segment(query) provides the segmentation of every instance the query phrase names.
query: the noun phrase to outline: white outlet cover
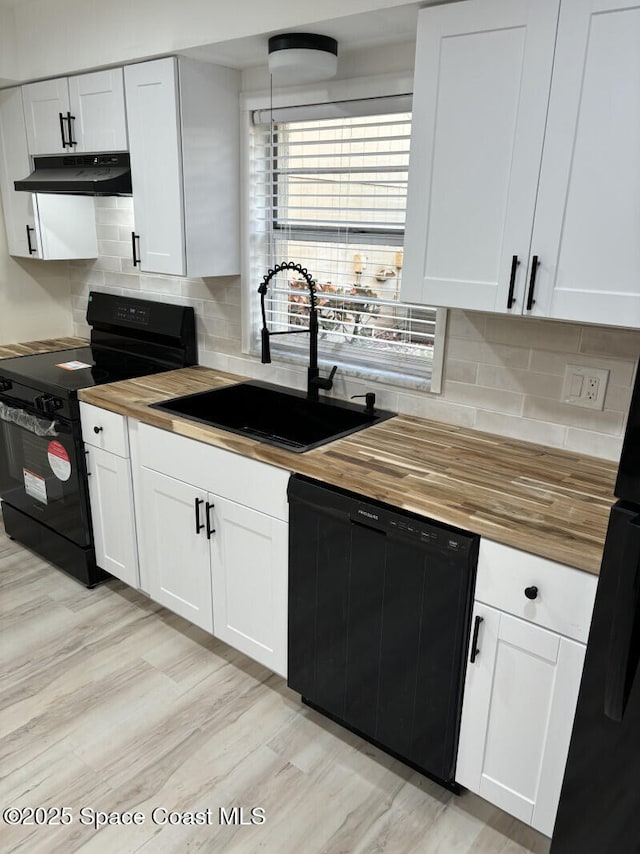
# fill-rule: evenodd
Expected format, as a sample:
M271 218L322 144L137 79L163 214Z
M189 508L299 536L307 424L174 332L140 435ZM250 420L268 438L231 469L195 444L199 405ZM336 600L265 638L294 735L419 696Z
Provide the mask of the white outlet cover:
M568 404L598 410L603 410L609 375L609 370L568 364L565 369L562 393L562 401Z

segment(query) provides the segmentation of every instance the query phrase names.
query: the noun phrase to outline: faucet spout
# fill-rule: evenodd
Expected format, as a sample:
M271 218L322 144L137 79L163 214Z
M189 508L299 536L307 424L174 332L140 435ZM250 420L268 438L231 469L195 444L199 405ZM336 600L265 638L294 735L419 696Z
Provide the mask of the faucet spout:
M261 359L262 363L271 363L270 346L270 336L275 335L308 332L310 336L309 349L309 364L307 374L307 397L312 400L319 400L319 389L330 390L333 385L333 378L338 367L334 365L328 377L321 377L319 373L318 360L318 316L314 281L308 271L299 264L290 261L277 264L265 275L258 289L261 299L262 328L261 333L262 354ZM280 272L289 270L295 271L300 274L305 280L309 289L310 299L309 324L308 329L288 330L273 332L267 329L265 299L269 283L274 276Z

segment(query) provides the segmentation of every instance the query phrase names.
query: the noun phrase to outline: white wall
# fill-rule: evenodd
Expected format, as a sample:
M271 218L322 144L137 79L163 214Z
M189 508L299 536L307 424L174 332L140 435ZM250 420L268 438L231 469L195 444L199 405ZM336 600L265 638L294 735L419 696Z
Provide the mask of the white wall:
M404 0L323 0L321 6L314 0L243 0L238 4L225 0L114 0L31 0L15 7L15 37L8 29L0 31L0 54L15 48L16 77L22 80L55 75L162 54L170 53L197 46L308 25L319 21L404 5Z
M640 350L640 331L635 331L470 312L449 311L442 395L386 384L382 376L378 381L336 374L334 391L340 399L375 390L379 407L614 460L619 457L626 414L628 410L637 355ZM69 261L75 334L86 335L85 317L88 293L92 289L128 296L192 305L195 311L200 363L236 374L250 376L293 387L305 388L306 370L278 360L263 366L258 358L241 353L241 315L243 298L258 299L256 286L244 291L239 277L193 279L140 274L130 262L130 237L133 221L131 200L108 198L98 200L98 230L100 257L95 261ZM560 401L565 364L610 368L611 373L603 411L580 409Z
M15 17L11 9L0 7L0 85L8 84L16 80L17 70L16 36L15 31Z
M0 206L0 344L20 342L70 335L73 327L70 305L70 292L67 262L47 262L25 259L16 259L9 257L2 211Z

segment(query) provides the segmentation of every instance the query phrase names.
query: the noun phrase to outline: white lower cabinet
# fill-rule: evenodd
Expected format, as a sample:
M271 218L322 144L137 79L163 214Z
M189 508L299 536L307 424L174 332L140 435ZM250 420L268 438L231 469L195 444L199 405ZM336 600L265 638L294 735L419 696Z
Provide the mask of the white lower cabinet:
M141 560L149 565L148 580L149 594L154 600L207 631L213 632L212 595L209 549L201 519L207 494L192 486L155 471L142 469L140 479L142 493L138 502L140 521L140 548Z
M139 524L139 547L142 587L155 600L278 673L286 677L287 647L288 517L286 489L290 472L140 423L138 440L139 470L136 482L136 511Z
M91 513L97 566L137 589L139 581L134 505L126 417L84 403L80 403L83 436L85 447Z
M214 500L213 521L215 532L212 536L212 561L214 634L218 637L244 653L266 664L282 675L286 675L288 527L287 523L223 498L211 496Z
M485 542L481 547L466 678L456 776L456 781L548 836L552 834L573 723L596 584L595 577L498 544ZM556 619L562 620L562 630L567 630L567 613L571 613L573 639L553 630ZM493 599L495 604L510 603L517 616L479 599Z

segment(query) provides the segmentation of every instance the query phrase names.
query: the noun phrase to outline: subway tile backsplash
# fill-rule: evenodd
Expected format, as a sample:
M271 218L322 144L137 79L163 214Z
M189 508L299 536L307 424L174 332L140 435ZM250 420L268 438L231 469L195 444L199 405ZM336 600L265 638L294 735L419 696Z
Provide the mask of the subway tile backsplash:
M636 364L640 353L640 332L533 319L451 310L448 314L442 393L437 395L410 388L402 389L378 379L336 375L335 394L343 399L373 389L380 407L613 460L619 457ZM258 358L241 353L241 283L239 278L192 279L139 273L131 264L130 234L133 229L132 204L129 198L106 198L97 200L101 255L94 261L69 261L69 274L75 334L88 335L85 319L87 296L91 289L191 305L195 309L200 363L211 367L300 388L306 384L306 370L285 363L262 366ZM583 409L563 403L560 396L566 364L610 369L609 382L603 411Z

